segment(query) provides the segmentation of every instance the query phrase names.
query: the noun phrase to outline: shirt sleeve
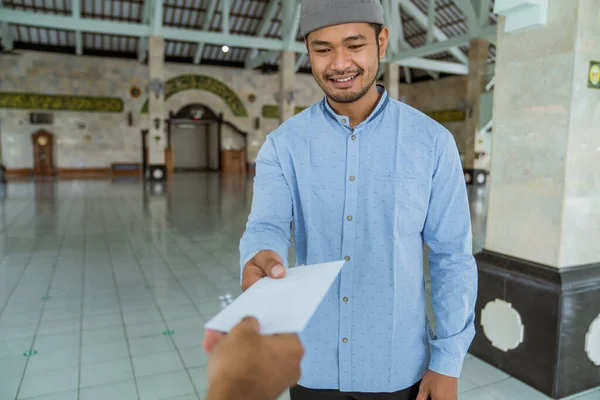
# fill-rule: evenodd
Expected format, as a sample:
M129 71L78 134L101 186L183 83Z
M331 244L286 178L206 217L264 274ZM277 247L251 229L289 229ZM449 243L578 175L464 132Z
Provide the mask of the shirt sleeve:
M435 335L429 339L432 350L429 368L433 371L448 376L459 377L466 354L475 334L474 319L478 283L476 262L472 253L472 237L470 211L463 171L456 143L450 132L444 129L438 137L438 143L436 147L436 161L433 176L429 209L424 228L424 239L430 249L429 254L433 309L436 321Z
M251 210L245 230L240 242L240 267L242 271L245 264L261 250L271 250L277 253L282 259L284 267L288 268L288 250L291 244L292 197L288 184L285 179L272 138L268 136L257 156L253 195Z

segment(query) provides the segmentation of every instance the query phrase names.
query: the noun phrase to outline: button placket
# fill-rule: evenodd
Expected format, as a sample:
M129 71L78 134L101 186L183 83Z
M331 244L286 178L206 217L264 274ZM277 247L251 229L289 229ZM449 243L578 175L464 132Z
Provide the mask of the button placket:
M355 248L354 240L356 223L355 219L358 200L359 142L357 132L353 131L347 138L346 147L346 167L348 183L346 187L344 210L345 210L345 219L343 229L342 254L346 262L346 266L342 269L340 285L340 308L339 337L341 341L339 351L339 371L340 386L349 388L352 384L351 379L351 371L347 368L351 364L352 358L351 345L350 340L352 336L352 306L348 298L352 296L353 280L353 256Z

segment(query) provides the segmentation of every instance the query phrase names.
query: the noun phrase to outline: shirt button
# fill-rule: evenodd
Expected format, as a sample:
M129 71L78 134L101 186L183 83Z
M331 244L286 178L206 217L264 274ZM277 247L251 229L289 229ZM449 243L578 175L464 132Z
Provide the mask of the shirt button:
M345 344L346 342L347 344L348 340L347 338L343 338L342 340Z
M345 256L344 258L346 261L350 260L350 257L349 256Z
M355 179L355 177L354 176L350 176L349 180L350 178L350 181L354 181Z
M348 216L347 218L350 222L353 218L352 216Z
M341 121L342 123L346 123L346 119L342 119Z
M356 140L356 135L352 135L351 138L352 140Z
M348 300L348 297L344 297L343 300L344 302L348 302L349 298Z

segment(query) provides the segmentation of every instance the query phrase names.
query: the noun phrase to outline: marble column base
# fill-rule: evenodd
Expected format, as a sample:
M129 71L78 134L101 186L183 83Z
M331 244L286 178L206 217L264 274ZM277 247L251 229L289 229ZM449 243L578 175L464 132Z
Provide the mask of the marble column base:
M487 182L488 172L484 170L480 169L463 169L466 184L471 185L483 185Z
M554 399L559 399L600 386L600 263L561 269L557 269L485 250L476 255L479 274L479 292L476 307L476 335L469 352Z

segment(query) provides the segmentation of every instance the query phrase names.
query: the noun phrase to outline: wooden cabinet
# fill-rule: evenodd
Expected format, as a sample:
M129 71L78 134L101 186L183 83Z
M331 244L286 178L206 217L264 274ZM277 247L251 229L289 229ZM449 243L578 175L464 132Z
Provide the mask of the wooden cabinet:
M221 169L223 173L246 173L246 153L244 149L240 150L221 150Z

